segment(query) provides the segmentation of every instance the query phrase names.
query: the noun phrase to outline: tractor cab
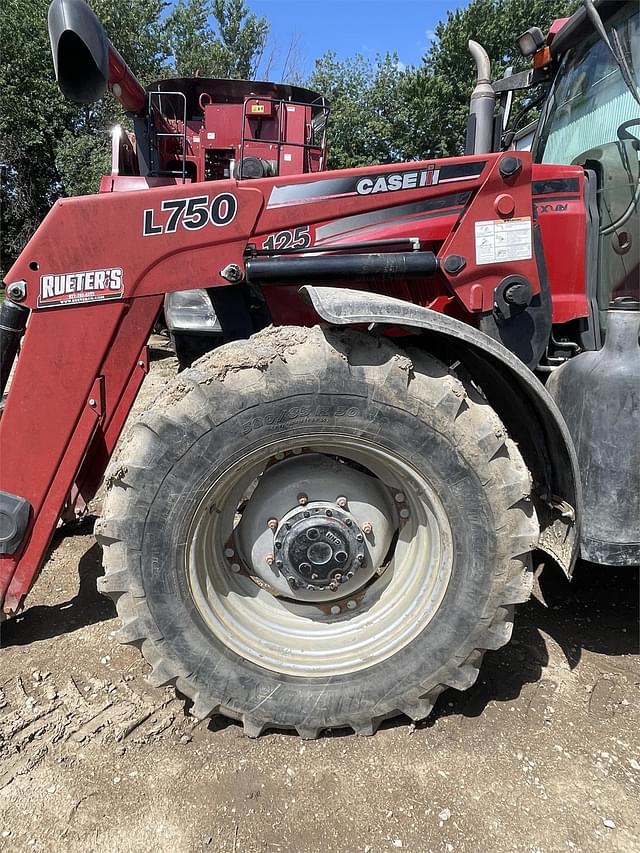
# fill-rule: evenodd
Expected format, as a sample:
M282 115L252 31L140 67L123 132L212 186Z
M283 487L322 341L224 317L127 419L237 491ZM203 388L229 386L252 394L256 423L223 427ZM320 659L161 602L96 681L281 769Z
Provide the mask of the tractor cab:
M534 162L545 164L565 163L582 166L594 176L600 235L597 300L601 313L601 325L606 326L606 308L624 301L640 302L640 249L637 238L640 231L640 101L637 92L640 81L640 7L636 3L604 4L600 12L607 40L596 30L586 14L563 27L551 43L551 55L557 59L559 66L541 114L532 150Z

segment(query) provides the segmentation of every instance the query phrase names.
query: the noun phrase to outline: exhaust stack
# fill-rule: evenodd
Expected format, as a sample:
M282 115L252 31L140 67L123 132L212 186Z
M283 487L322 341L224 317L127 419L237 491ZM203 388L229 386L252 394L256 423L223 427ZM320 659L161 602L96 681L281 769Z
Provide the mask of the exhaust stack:
M145 90L119 53L110 42L100 21L83 0L52 0L48 15L48 24L55 74L62 93L71 101L84 104L92 103L102 98L108 88L121 103L127 112L137 114L146 112L147 102Z
M467 46L475 61L477 70L477 82L470 99L470 111L467 136L466 154L477 154L491 152L493 145L494 114L496 95L491 83L491 72L490 61L487 53L481 45L470 39Z

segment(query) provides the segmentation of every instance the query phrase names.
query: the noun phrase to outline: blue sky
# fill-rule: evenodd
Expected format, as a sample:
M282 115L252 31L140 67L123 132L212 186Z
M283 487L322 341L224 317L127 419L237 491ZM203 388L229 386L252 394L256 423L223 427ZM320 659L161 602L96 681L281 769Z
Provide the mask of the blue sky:
M311 72L314 59L328 50L333 50L342 58L360 52L372 58L379 53L396 52L404 64L419 64L432 36L434 28L438 21L446 18L447 10L465 6L465 0L246 0L253 13L266 17L271 22L271 44L277 52L273 68L279 70L292 40L304 73Z

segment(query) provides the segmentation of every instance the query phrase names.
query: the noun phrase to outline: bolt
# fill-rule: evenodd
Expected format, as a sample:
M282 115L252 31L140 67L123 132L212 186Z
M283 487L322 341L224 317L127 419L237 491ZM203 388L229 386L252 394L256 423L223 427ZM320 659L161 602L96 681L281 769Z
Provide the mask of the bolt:
M395 501L399 503L400 503L404 502L405 498L405 497L404 493L400 492L399 492L395 494Z
M499 171L502 177L506 179L515 175L522 169L522 162L519 158L512 156L507 156L501 160L499 167Z
M341 508L345 508L347 505L347 498L344 496L338 496L336 500L337 506Z
M356 601L354 600L348 600L346 605L348 609L355 609L357 605Z
M239 281L243 278L243 273L240 267L236 264L229 264L220 271L220 276L231 283L235 283Z
M279 559L277 560L276 560L275 564L278 569L281 569L283 566L283 561Z
M337 572L334 576L334 578L336 582L341 583L342 581L342 574L338 573Z
M275 541L275 545L276 549L280 549L282 546L282 542L280 541Z
M401 509L399 514L401 518L408 518L410 514L409 509L405 508Z
M292 576L288 576L290 577L287 577L287 581L292 588L297 588L298 584L297 580Z
M279 461L283 459L284 459L284 453L280 452L279 452L275 454L275 459Z
M370 535L373 531L373 527L371 523L370 522L366 522L362 525L362 529L365 535Z
M345 523L347 526L351 526L352 524L352 523L351 519L347 518L345 519Z
M336 591L338 587L338 585L336 582L332 581L329 585L329 589L332 591Z
M347 580L351 580L353 578L354 574L352 571L349 571L346 576L347 578Z
M240 564L236 563L232 563L231 566L231 570L235 573L239 573L241 568Z
M310 513L309 511L305 511L303 514L304 518L308 518L310 517Z
M143 368L145 367L145 363L143 361L139 361L138 364L139 367Z
M451 275L456 275L462 271L466 265L466 260L463 256L457 255L450 255L445 258L444 265L445 271Z
M359 532L356 536L356 540L360 542L362 542L364 538L362 534L360 533Z
M88 401L90 407L95 407L96 405L96 400L92 398Z
M330 608L331 615L337 615L341 612L341 608L337 605L335 605Z
M22 301L26 296L26 283L23 279L9 285L7 289L7 293L10 299L16 302Z
M276 529L277 531L278 524L278 520L275 518L270 518L267 523L268 528L275 532Z
M264 557L266 562L269 566L273 565L275 559L273 554L268 554Z
M355 558L360 565L364 563L364 555L360 554Z
M285 524L285 528L286 530L290 530L292 526L290 522L286 522Z
M333 515L332 510L328 509L326 511L326 516L331 517Z
M292 452L293 452L294 455L300 455L302 452L302 448L294 448Z
M234 556L236 554L235 553L234 549L229 547L230 548L226 548L224 553L226 557L230 558Z
M304 493L299 493L297 497L298 503L302 506L306 506L308 502L308 496Z

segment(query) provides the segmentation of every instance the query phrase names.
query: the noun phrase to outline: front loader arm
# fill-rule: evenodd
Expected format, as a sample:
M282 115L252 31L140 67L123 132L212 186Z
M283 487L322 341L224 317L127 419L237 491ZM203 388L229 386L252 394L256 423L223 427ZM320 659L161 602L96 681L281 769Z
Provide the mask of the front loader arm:
M532 224L531 160L523 153L514 175L500 168L509 155L490 154L441 161L369 167L314 176L156 186L58 201L7 276L8 294L25 292L21 303L32 310L0 425L0 493L22 498L29 506L29 521L14 552L0 554L0 602L5 612L15 613L34 581L66 499L74 487L87 501L96 490L146 370L146 342L165 293L197 287L229 286L222 272L231 265L243 270L248 246L259 251L281 232L305 228L313 245L338 249L363 227L392 228L408 237L418 233L430 248L441 250L440 286L468 312L485 310L498 280L510 273L527 275L535 294L539 288L536 261L530 256L478 261L476 245L462 246L453 225L483 219L522 217ZM447 253L462 254L466 255L461 272L447 272ZM451 198L462 199L460 208L450 207Z

